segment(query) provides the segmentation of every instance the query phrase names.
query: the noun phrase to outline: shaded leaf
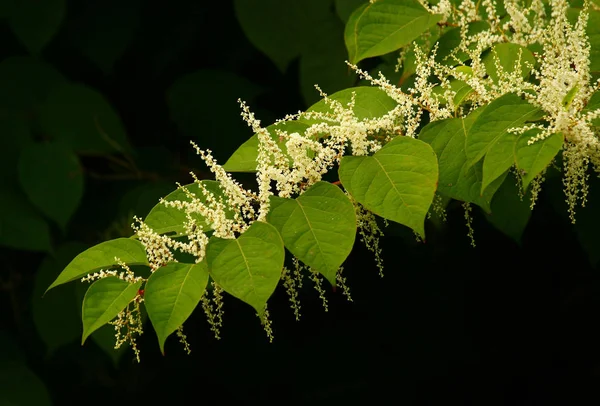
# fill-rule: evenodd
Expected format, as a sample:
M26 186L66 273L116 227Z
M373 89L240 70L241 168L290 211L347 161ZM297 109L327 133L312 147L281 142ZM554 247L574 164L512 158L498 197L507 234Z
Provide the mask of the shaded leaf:
M202 149L211 149L216 159L223 162L238 146L250 136L249 128L240 115L241 110L238 102L238 98L251 105L256 97L263 92L262 88L244 78L229 72L212 70L199 70L177 79L167 91L167 99L170 115L181 131L182 135L195 139L202 138Z
M141 285L142 281L134 283L130 283L116 277L110 276L98 280L91 285L87 291L83 301L82 312L83 332L81 344L83 345L88 336L99 328L115 318L136 296Z
M174 332L186 321L198 304L206 288L208 281L208 269L205 261L197 264L171 263L157 269L149 278L145 287L144 300L148 315L157 334L161 352L164 354L164 344L168 336Z
M0 404L8 406L34 405L37 406L51 406L52 402L47 389L42 380L26 366L25 362L19 362L14 361L10 362L0 362Z
M330 14L334 17L332 11L333 0L309 0L297 1L265 0L235 0L234 4L236 16L246 36L254 46L270 58L281 72L285 71L290 62L299 56L309 46L314 35L314 31Z
M41 2L33 0L18 0L12 2L13 5L10 10L10 15L8 21L11 28L14 33L26 47L30 53L35 54L39 53L44 47L54 36L58 30L64 17L66 9L66 4L65 0L46 0Z
M367 209L380 216L407 226L424 238L424 221L436 191L438 179L438 169L437 160L434 152L430 146L424 142L407 137L399 136L392 140L372 156L347 156L342 158L339 170L339 177L345 189L360 203Z
M206 257L211 277L228 293L252 306L259 314L263 314L267 301L274 291L280 279L283 267L285 254L283 241L276 228L270 224L256 221L240 237L233 239L211 238L207 247Z
M16 187L18 180L18 162L21 151L33 143L29 123L24 119L11 116L0 119L0 147L0 151L4 151L0 164L0 183L11 184Z
M22 113L23 110L34 110L45 100L52 89L57 86L67 81L55 68L48 64L32 57L9 57L0 62L0 107L5 109L18 111Z
M36 329L42 341L46 344L47 354L51 354L63 345L76 341L81 333L80 316L80 311L77 306L75 285L71 284L63 286L44 295L45 290L70 261L74 257L86 249L87 245L76 242L71 242L60 246L53 255L45 258L36 273L31 301L32 318Z
M127 265L149 265L148 262L144 245L135 239L123 238L119 238L98 244L88 249L75 257L65 268L56 279L48 288L46 292L57 286L80 278L101 269L107 269L119 264L115 258L119 259Z
M78 51L92 62L106 74L111 73L114 65L125 52L133 40L136 32L140 25L140 0L123 1L117 0L106 0L101 2L89 2L83 13L72 19L70 39Z
M505 234L519 244L521 244L522 236L531 216L530 201L530 196L525 196L521 199L519 195L519 187L517 187L518 180L513 176L507 176L505 180L495 194L491 206L491 214L486 214L486 219L496 228Z
M51 239L49 226L46 221L24 195L19 192L7 188L3 188L0 192L0 245L6 246L17 249L36 251L43 251L47 252L51 251Z
M268 222L277 228L283 239L285 246L291 253L314 271L322 274L335 287L337 271L348 256L353 248L356 233L356 218L354 208L347 196L338 187L326 182L317 182L296 199L291 199L276 197L271 197L271 207L267 218Z
M419 139L430 144L437 155L439 166L439 179L438 192L443 195L458 200L473 203L481 207L487 212L491 211L490 203L495 192L501 184L504 178L500 177L484 190L483 196L481 192L482 170L483 165L481 161L472 166L468 166L465 148L467 133L483 109L478 109L464 118L447 119L433 122L424 127L419 134Z
M299 70L299 77L301 93L306 104L310 105L320 100L320 96L314 85L319 85L320 89L328 94L350 87L355 83L356 75L344 62L348 57L344 41L344 25L330 12L327 18L322 19L319 24L313 27L312 38L300 55Z
M83 193L84 180L78 157L67 147L58 143L45 143L43 144L32 144L22 151L19 161L19 179L21 186L31 201L40 211L53 220L64 230L68 222L80 203Z
M107 100L98 91L83 85L67 83L53 88L40 111L40 124L44 132L53 139L64 143L77 152L93 154L100 154L114 152L123 152L130 149L125 130L119 117Z

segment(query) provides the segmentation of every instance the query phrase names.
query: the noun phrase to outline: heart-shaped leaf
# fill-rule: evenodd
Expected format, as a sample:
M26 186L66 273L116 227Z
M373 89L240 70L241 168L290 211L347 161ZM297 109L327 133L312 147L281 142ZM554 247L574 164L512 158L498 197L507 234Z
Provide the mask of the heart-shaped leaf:
M164 354L164 344L167 338L171 334L186 321L198 304L208 282L208 269L205 261L198 264L170 263L157 269L149 278L145 286L144 301L149 317L157 334L161 352Z
M360 203L367 209L380 216L407 226L424 237L424 221L436 191L438 179L438 166L435 154L431 146L422 141L407 137L396 137L372 156L347 156L342 159L339 170L339 177L345 189Z
M465 149L466 137L472 125L482 110L480 109L471 113L467 117L441 120L430 123L422 129L419 135L419 139L431 145L438 157L439 167L439 179L438 192L443 195L458 200L473 203L481 207L487 212L491 211L490 205L494 194L503 181L504 177L499 178L486 188L483 194L481 194L482 170L483 165L481 161L472 166L468 165Z
M241 236L235 239L224 239L216 237L211 238L207 247L206 259L208 263L210 275L226 292L252 306L259 314L263 314L266 303L274 291L281 276L285 255L284 245L280 235L275 227L267 223L257 221L252 224Z
M371 2L360 7L353 12L347 23L345 31L345 40L351 62L355 64L366 58L380 56L399 49L413 41L435 24L441 20L442 16L430 14L417 0L380 0L375 2Z
M286 248L300 260L307 265L327 278L330 283L335 287L337 271L350 253L354 244L356 229L356 218L353 206L347 196L337 187L327 182L318 182L295 199L272 197L268 221L276 227L282 236Z
M142 281L131 283L113 276L109 276L98 280L92 284L87 291L83 301L82 312L83 329L82 342L82 346L89 335L113 319L135 298L142 283Z

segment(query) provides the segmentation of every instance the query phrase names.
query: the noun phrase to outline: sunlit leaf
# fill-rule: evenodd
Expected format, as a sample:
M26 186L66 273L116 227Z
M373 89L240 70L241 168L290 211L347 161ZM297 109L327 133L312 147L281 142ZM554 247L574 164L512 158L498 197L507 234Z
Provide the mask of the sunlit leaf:
M353 205L345 194L338 187L326 182L318 182L295 199L272 197L268 221L276 227L282 236L285 246L291 253L314 271L318 272L325 276L331 284L335 287L337 271L350 253L354 244L356 229L356 218Z
M378 0L380 1L365 4L354 11L347 22L345 33L345 40L351 62L355 64L366 58L378 56L397 50L405 46L417 38L424 32L441 20L442 16L429 14L417 0Z
M109 276L98 280L91 285L87 291L83 301L82 312L83 332L81 344L83 344L89 335L113 319L135 298L142 283L142 281L131 283L113 276Z
M206 259L208 264L211 277L228 293L252 306L259 314L263 313L267 301L274 291L279 281L282 272L285 254L283 241L276 228L268 223L260 222L254 222L240 237L233 239L211 238L207 247Z
M340 179L345 189L360 203L367 209L384 218L395 221L410 228L423 237L425 236L424 221L434 196L438 181L438 167L435 153L429 145L422 141L400 136L392 140L372 156L347 156L342 158L339 170Z
M59 285L81 278L86 275L97 271L101 269L108 269L115 266L119 263L116 258L128 265L148 265L145 248L143 244L135 239L124 238L120 238L98 244L88 249L77 256L69 263L52 284L48 287L47 291Z
M198 264L170 263L157 269L150 277L145 287L144 300L148 315L157 334L161 352L164 354L164 345L168 336L174 332L186 321L198 304L208 282L208 269L205 261Z

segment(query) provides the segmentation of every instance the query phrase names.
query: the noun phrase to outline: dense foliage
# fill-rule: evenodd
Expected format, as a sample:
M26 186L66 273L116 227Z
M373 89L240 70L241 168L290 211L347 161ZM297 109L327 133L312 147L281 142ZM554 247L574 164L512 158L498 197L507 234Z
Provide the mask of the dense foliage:
M92 282L82 302L83 340L106 323L116 326L117 348L127 341L140 361L136 336L143 333L141 306L145 308L163 351L166 338L174 332L189 352L182 325L200 302L218 338L222 319L222 291L254 307L271 341L273 337L267 303L281 280L286 286L294 311L299 316L296 287L308 275L326 302L322 278L350 295L341 271L359 232L381 268L378 217L411 228L418 239L425 239L425 219L435 213L444 218L444 206L451 199L462 200L472 242L471 203L494 215L493 223L519 236L527 221L512 225L513 210L491 211L492 198L504 182L516 182L508 173L514 170L520 200L529 192L533 209L548 168L557 160L562 162L564 190L571 220L575 222L576 207L587 202L589 165L600 171L600 144L593 121L600 116L593 99L600 83L593 80L595 58L586 28L593 11L586 2L581 9L571 9L566 1L503 2L502 8L490 0L479 3L441 1L433 5L415 0L376 0L359 6L349 15L344 34L351 69L378 88L354 87L329 96L316 86L324 99L308 109L264 127L244 101L240 100L242 117L255 133L221 167L208 149L192 144L217 181L202 181L192 172L195 182L162 199L144 220L135 217L134 237L106 241L79 254L47 289L76 280ZM403 79L413 81L406 89L391 83L380 71L377 78L356 66L361 60L398 52L395 72L404 66ZM23 160L40 161L45 154L59 158L61 150L48 151L46 146L28 151ZM47 214L63 226L76 205L56 204L61 209ZM256 172L256 186L247 188L235 180L231 172ZM131 266L148 266L150 277L135 274ZM67 188L78 200L81 180ZM23 164L22 177L33 177L31 165ZM121 149L123 140L108 138L109 144ZM108 115L106 132L118 121ZM34 202L39 188L26 188ZM331 183L324 181L337 173L339 179ZM210 289L216 309L207 300ZM286 250L293 265L285 265ZM65 94L84 90L69 88ZM53 165L56 170L72 171Z
M165 150L158 148L139 148L131 143L119 114L99 91L67 78L39 56L60 27L66 7L63 1L48 2L39 22L19 5L1 11L14 35L32 56L6 58L0 65L5 132L22 135L1 141L20 153L7 159L3 181L0 244L17 249L52 253L35 281L33 315L39 333L51 353L80 336L83 345L89 337L106 349L115 348L115 363L129 346L138 362L143 358L137 339L153 329L163 355L168 337L174 334L188 353L192 350L183 325L195 313L202 312L215 338L223 337L224 302L240 300L253 310L271 342L275 339L271 302L278 289L285 291L294 318L300 321L303 286L310 282L327 312L331 292L338 292L352 302L353 282L344 271L345 262L360 243L373 257L371 265L383 277L385 252L382 236L390 230L411 243L450 244L439 233L457 214L473 247L478 241L477 215L519 244L546 184L561 184L562 194L550 196L574 227L594 266L598 260L592 222L582 222L593 178L600 172L600 144L596 125L600 114L600 35L600 8L592 2L543 1L441 0L310 1L292 6L269 0L237 0L234 9L244 35L284 73L298 60L299 91L308 108L296 112L256 101L265 90L241 77L215 70L203 70L182 76L170 86L167 95L168 110L179 131L194 141L179 145L186 162L164 168ZM152 180L152 187L123 188L132 200L144 202L127 206L93 246L56 242L91 212L102 209L111 196L102 195L102 187L88 180L120 177ZM126 48L91 46L98 38L93 33L74 40L82 56L108 76ZM78 297L83 331L62 320L65 294ZM115 17L115 37L133 36L130 17ZM81 210L86 189L97 188L87 213ZM58 291L74 280L79 285L71 291ZM160 171L175 175L156 183ZM203 161L204 169L193 169L193 160ZM80 15L94 19L94 8ZM273 121L273 110L284 117ZM244 121L253 133L244 132Z

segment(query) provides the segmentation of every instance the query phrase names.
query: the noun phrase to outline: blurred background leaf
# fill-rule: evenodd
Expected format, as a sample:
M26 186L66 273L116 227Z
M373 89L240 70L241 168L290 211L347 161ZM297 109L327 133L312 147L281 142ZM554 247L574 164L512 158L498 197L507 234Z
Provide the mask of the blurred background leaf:
M33 204L48 217L53 220L64 230L68 222L80 203L83 192L84 178L78 157L65 145L58 143L39 143L31 144L22 151L19 161L19 178L21 186Z
M42 1L32 0L5 0L5 2L11 3L7 12L9 24L14 33L21 41L31 54L38 54L44 47L54 36L58 30L63 20L66 10L65 8L66 0L46 0Z

